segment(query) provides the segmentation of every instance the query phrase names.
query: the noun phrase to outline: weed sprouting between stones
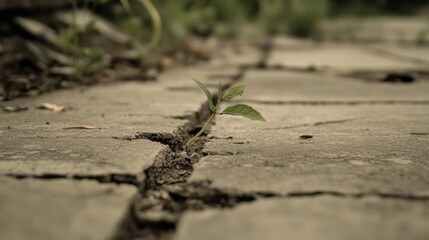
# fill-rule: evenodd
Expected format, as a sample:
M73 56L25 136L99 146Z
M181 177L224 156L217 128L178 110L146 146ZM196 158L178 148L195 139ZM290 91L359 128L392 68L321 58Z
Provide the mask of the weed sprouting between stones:
M219 82L218 93L218 99L216 105L214 103L212 95L206 86L206 85L196 79L193 79L206 95L208 100L208 104L211 111L211 115L199 132L186 143L186 148L192 145L207 129L210 125L215 119L217 115L230 115L241 116L247 118L251 120L262 121L266 121L260 113L252 107L245 104L238 104L228 107L224 110L221 113L219 109L222 102L228 101L236 97L240 96L244 93L246 86L245 84L234 86L231 88L224 94L222 90L221 82Z

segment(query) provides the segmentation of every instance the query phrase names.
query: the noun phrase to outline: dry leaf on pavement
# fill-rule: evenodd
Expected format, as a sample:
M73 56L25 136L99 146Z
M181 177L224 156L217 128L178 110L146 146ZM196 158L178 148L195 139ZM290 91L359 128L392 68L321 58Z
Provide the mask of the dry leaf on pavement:
M60 112L65 110L65 106L49 103L43 103L43 104L37 107L37 108L41 109L50 110L56 112Z
M95 129L98 127L87 125L72 125L74 126L69 126L62 128L65 129Z

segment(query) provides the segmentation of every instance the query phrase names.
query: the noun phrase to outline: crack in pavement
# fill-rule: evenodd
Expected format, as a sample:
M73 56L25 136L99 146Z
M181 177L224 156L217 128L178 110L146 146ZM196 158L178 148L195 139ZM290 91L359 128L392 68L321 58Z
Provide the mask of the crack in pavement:
M172 133L174 134L168 133L148 132L143 132L135 135L134 139L146 139L154 142L158 142L164 145L166 145L170 147L170 149L179 150L175 148L181 147L180 146L180 145L183 140L184 139L181 139L177 133Z
M140 232L136 236L151 239L171 239L182 216L188 211L200 211L208 209L232 209L242 204L249 203L265 199L284 199L307 198L316 198L326 196L355 199L362 199L370 197L376 197L382 199L391 199L418 202L429 202L429 195L420 195L370 192L366 193L345 193L337 191L310 191L290 192L285 194L281 194L273 192L248 192L235 189L226 189L211 187L211 182L208 180L195 182L161 186L157 191L149 191L145 201L136 201L131 210L136 225Z
M20 180L29 178L33 179L46 180L65 179L74 180L92 180L97 181L100 183L105 183L126 184L133 185L139 188L142 176L131 174L117 174L113 173L109 174L91 175L75 174L68 174L70 175L64 174L49 173L37 174L21 174L10 173L3 175L5 176Z
M165 148L158 154L152 166L145 170L145 184L140 194L130 206L130 210L119 231L114 239L133 239L137 238L150 239L171 239L182 214L188 209L199 209L206 205L233 206L232 202L253 201L253 197L246 195L227 194L198 184L188 184L187 181L193 170L193 166L203 155L203 150L209 130L197 140L191 148L184 150L184 143L197 133L212 114L206 101L193 116L186 115L188 122L176 129L173 134L165 133L153 133L147 132L139 133L134 137L128 136L116 139L127 140L146 139L164 144ZM253 68L263 68L272 48L272 42L261 45L261 61L253 66L240 66L238 75L232 76L232 82L223 85L221 89L226 90L234 83L241 80L248 69ZM191 202L200 202L191 206L186 203L189 196L182 195L191 191L197 196L192 198ZM201 195L201 191L209 191ZM216 94L213 99L216 103ZM199 190L192 191L193 187Z
M202 156L209 154L203 150L208 134L201 136L190 150L184 151L183 144L198 131L211 113L206 102L194 116L188 118L188 123L179 127L173 134L157 133L139 133L134 138L141 138L162 143L166 146L158 155L153 165L144 171L146 177L145 186L130 206L129 213L115 239L172 239L180 220L184 213L190 210L201 210L213 208L217 209L232 208L242 203L246 203L268 198L283 198L316 197L326 195L341 197L358 198L372 196L418 201L428 201L429 197L423 196L377 193L357 193L353 194L330 191L292 192L284 195L271 192L244 192L233 189L220 189L211 187L211 181L187 182L193 170L193 165L199 161ZM338 124L353 120L357 118L315 122L310 126L319 126L329 124ZM233 82L240 81L249 67L242 67L241 72ZM363 102L327 102L325 104L360 104ZM392 101L372 101L373 104L392 104ZM307 102L288 102L302 104ZM314 102L311 104L321 104L321 102ZM224 84L224 88L230 87ZM428 100L423 104L429 104Z
M197 112L190 117L186 123L178 127L172 134L168 133L153 133L147 132L141 133L137 133L132 140L145 139L161 143L165 145L155 158L154 163L144 171L145 180L142 184L141 192L134 200L130 207L130 211L121 226L114 239L133 239L137 238L150 239L168 239L174 231L178 219L166 221L171 214L169 211L159 212L153 212L151 208L141 206L147 204L151 204L157 208L166 208L159 197L165 195L163 188L170 186L174 186L186 183L193 169L193 165L201 158L203 148L207 134L203 134L186 152L184 148L184 143L199 131L203 123L208 120L211 112L206 101Z
M143 189L130 206L128 215L115 239L158 239L167 240L172 239L182 215L190 210L218 209L233 208L243 203L247 203L270 198L312 198L326 195L345 198L353 198L378 197L384 199L398 199L406 201L429 201L429 196L410 195L393 193L346 193L334 191L314 191L292 192L282 194L271 192L245 192L234 189L222 189L211 187L211 181L187 182L193 170L193 165L199 161L201 157L212 153L204 151L204 146L207 139L207 134L203 135L192 148L185 152L182 146L186 141L201 129L201 125L208 119L210 112L207 102L192 116L186 115L187 122L172 133L139 133L134 136L127 136L122 140L129 140L146 139L164 144L166 146L160 152L152 166L144 171L146 177ZM348 105L371 104L429 104L429 101L403 101L399 100L385 101L279 101L275 102L269 101L256 101L252 102L271 104L318 105ZM265 60L255 66L241 66L241 70L233 82L240 81L248 69L259 68L264 68L264 61L269 57L270 48L267 44L265 51L262 55ZM306 126L320 126L330 124L339 124L354 120L358 118L348 118L337 120L323 121L307 124L285 127L290 128ZM224 85L225 89L231 85ZM234 155L238 153L230 153Z
M291 192L282 196L287 198L306 197L330 196L346 198L354 198L359 199L367 197L378 197L384 199L396 199L410 201L429 201L429 195L414 195L410 194L388 193L381 193L377 192L363 193L344 193L336 191L310 191L306 192Z
M210 129L197 140L193 147L185 152L183 146L186 141L201 129L201 125L208 119L211 112L206 101L194 116L187 116L188 122L177 129L173 134L163 133L139 133L133 137L126 137L125 140L147 139L161 143L165 145L156 158L152 166L145 170L145 184L139 196L138 195L130 206L128 215L115 239L157 239L168 240L173 238L177 225L184 213L190 210L200 210L214 208L219 209L232 208L242 203L246 203L268 198L283 198L316 197L326 195L341 197L358 198L372 196L418 201L429 201L429 196L421 196L379 193L357 193L353 194L330 191L292 192L284 195L271 192L243 192L232 189L219 189L211 187L211 181L193 182L187 182L193 170L193 165L199 161L202 156L209 154L203 150ZM429 104L429 101L350 101L346 102L336 101L319 101L309 102L305 101L273 102L266 101L267 104L328 105L334 104L341 105L374 104ZM241 71L233 81L238 83L243 77L248 69L264 68L271 49L269 44L262 47L263 54L261 62L254 66L240 66ZM319 126L329 124L338 124L353 120L357 118L315 122L309 126ZM223 86L227 89L232 84ZM259 103L265 103L261 101L253 101Z

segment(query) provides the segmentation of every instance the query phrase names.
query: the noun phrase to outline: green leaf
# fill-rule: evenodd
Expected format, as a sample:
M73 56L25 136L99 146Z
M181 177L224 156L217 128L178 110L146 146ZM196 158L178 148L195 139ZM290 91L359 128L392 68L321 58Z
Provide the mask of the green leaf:
M242 116L252 120L265 121L266 121L262 116L260 113L250 106L243 104L236 104L238 105L231 106L225 109L221 114L234 115Z
M223 98L223 100L229 100L234 98L243 94L246 87L246 85L238 85L233 87L227 92Z
M208 99L208 103L210 108L212 111L213 112L217 111L216 110L215 105L214 107L212 96L209 90L208 89L204 84L197 80L198 79L193 78L193 79L205 93Z

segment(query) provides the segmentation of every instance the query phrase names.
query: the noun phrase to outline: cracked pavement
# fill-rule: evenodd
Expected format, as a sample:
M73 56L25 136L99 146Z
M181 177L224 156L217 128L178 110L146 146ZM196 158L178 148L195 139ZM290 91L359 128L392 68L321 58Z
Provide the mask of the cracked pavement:
M361 45L328 43L321 45L284 37L275 37L272 46L260 48L249 46L246 53L237 56L229 46L221 50L207 64L176 68L164 74L155 82L132 82L55 92L34 98L24 98L2 103L29 107L28 111L0 114L0 184L0 239L131 239L141 237L147 239L356 239L428 239L429 231L426 226L429 219L429 124L429 82L426 75L420 75L411 83L377 81L346 73L363 71L385 75L393 71L427 71L426 56L414 47L388 44L377 47L395 54L383 54ZM196 159L182 154L182 143L204 122L207 111L205 96L192 81L191 77L198 78L215 90L220 79L225 87L238 82L248 84L246 94L238 101L250 104L260 111L269 122L255 122L228 116L219 116L208 134L199 142ZM65 105L68 110L58 113L34 109L43 102ZM96 129L62 129L76 124L95 125Z

